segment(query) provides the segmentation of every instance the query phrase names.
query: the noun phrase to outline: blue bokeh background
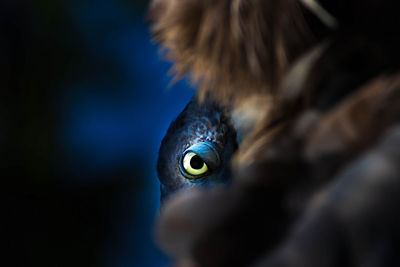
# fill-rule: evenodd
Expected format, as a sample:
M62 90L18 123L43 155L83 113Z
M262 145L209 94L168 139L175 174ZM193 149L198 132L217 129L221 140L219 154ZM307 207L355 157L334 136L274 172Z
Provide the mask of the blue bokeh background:
M194 92L184 81L169 87L171 79L167 74L171 64L161 60L158 46L151 42L149 26L144 23L147 1L110 0L10 1L0 3L1 71L2 98L0 107L4 114L0 121L9 130L0 135L5 158L3 165L7 189L8 247L11 252L11 266L167 266L169 262L154 244L152 230L159 206L159 186L155 170L158 148L170 122L179 114Z

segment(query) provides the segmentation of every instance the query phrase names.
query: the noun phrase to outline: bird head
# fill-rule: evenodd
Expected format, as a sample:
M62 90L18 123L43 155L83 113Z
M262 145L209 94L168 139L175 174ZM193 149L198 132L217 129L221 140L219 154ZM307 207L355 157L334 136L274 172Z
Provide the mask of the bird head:
M165 200L168 195L186 188L199 187L205 188L221 184L228 184L231 178L230 165L231 158L237 148L236 135L233 125L227 110L210 99L206 99L200 103L195 96L188 104L175 120L171 123L160 147L157 167L158 177L161 183L161 199Z

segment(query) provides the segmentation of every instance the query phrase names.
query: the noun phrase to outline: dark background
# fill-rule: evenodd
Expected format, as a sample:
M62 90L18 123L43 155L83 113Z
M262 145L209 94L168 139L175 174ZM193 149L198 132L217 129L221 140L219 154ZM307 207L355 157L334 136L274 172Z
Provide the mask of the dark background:
M171 78L166 74L171 64L161 61L157 46L151 43L149 28L144 22L148 1L120 0L0 0L0 174L6 213L2 216L5 223L3 238L6 248L1 266L167 266L169 261L156 249L152 236L153 219L158 215L159 201L159 184L156 177L155 167L159 144L170 122L189 100L193 92L183 81L168 89Z

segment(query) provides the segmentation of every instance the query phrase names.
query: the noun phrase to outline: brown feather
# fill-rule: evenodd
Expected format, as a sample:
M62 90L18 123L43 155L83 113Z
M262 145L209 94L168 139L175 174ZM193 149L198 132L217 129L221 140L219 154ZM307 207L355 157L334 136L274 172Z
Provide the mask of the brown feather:
M200 99L209 93L221 101L226 103L234 99L241 99L253 94L268 94L273 93L275 87L291 63L314 43L314 39L306 25L298 2L289 0L168 0L157 0L152 3L149 14L154 40L161 44L167 58L175 62L173 69L177 80L189 72L194 84L200 86Z

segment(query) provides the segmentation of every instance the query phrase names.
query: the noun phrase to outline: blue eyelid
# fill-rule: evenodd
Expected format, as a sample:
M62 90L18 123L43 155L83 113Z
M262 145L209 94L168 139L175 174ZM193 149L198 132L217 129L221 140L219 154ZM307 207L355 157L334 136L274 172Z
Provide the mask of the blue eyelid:
M208 142L200 142L193 145L186 150L183 154L184 155L189 152L192 152L197 154L207 165L210 169L215 169L219 167L220 163L220 159L219 154L217 149L212 143Z

